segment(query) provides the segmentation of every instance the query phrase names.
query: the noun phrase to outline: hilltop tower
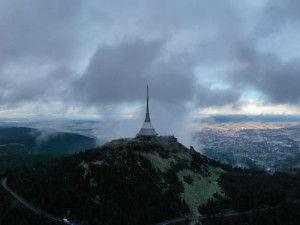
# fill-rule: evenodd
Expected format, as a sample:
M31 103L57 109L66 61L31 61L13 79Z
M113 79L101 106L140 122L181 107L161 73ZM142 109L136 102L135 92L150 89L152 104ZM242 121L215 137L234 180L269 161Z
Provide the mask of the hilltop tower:
M136 138L141 139L147 140L151 140L152 138L157 136L158 135L153 127L150 119L149 108L149 103L148 88L148 84L147 86L147 101L146 112L146 116L142 127L139 132L136 136Z

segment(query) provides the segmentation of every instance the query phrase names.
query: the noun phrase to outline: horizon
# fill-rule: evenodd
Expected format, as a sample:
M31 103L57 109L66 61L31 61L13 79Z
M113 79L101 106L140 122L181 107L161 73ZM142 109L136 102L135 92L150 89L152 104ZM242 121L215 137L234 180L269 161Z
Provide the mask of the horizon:
M131 138L136 136L145 119L143 117L139 117L126 119L118 118L108 120L91 118L76 118L54 117L48 118L42 117L32 118L34 117L20 118L0 118L0 127L28 127L46 131L59 132L67 132L76 133L95 138L98 143L104 143L115 139L124 138ZM162 125L152 120L154 127L157 131L159 136L166 136L173 135L178 138L179 141L186 146L195 145L193 138L196 133L205 128L217 129L226 124L230 125L225 129L237 129L236 125L243 124L244 129L277 129L283 127L300 126L300 115L220 115L210 115L186 120L184 125L182 128L182 123L173 125L176 129L170 132L169 127L161 130ZM261 126L258 124L265 124L265 126ZM231 123L233 127L230 126Z

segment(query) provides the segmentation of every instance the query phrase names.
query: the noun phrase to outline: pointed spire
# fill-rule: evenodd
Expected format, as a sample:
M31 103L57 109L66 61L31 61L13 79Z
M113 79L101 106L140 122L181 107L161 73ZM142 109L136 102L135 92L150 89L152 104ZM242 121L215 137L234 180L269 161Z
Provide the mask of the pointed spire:
M150 121L149 108L149 103L148 88L148 84L147 86L147 102L146 115L145 122L152 122Z
M148 84L147 87L147 112L145 113L149 114L149 103L148 90Z

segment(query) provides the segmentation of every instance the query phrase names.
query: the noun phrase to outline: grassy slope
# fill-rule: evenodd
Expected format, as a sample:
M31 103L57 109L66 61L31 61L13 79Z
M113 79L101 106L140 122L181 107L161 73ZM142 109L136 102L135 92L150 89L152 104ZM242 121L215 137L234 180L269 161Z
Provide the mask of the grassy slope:
M185 200L189 206L192 214L195 215L199 215L198 208L199 205L204 204L206 203L208 199L213 198L213 196L216 192L220 194L221 194L222 190L220 186L218 184L220 173L224 172L223 170L219 168L215 168L211 167L210 170L212 174L211 176L207 177L202 177L198 174L190 170L184 170L179 172L178 175L179 179L184 185L184 191L182 194L182 196ZM192 184L187 184L189 183L184 182L184 176L190 176L193 180Z
M168 158L163 158L158 155L160 154L154 153L145 152L140 154L151 162L152 166L161 172L165 172L171 168L171 163L176 163L181 160L187 160L189 167L183 170L178 171L177 174L179 180L183 185L184 191L181 195L188 205L190 209L191 214L195 215L199 215L198 208L200 204L205 204L209 198L214 198L213 196L216 192L220 194L222 193L222 190L218 183L219 178L220 174L225 172L222 168L209 166L209 170L211 174L208 176L204 176L196 172L190 167L192 158L190 154L186 152L181 152L174 154L170 154ZM184 176L190 176L193 181L191 184L184 182Z

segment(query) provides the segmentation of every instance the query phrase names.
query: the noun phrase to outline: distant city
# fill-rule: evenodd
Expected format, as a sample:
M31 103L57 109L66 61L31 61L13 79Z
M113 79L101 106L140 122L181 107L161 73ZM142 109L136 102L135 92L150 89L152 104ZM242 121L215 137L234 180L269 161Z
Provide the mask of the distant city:
M216 118L212 117L204 119L202 123L195 124L195 131L193 136L193 140L199 150L209 157L235 166L250 168L261 168L272 171L282 169L296 168L300 166L300 126L299 117L295 116L259 116L255 117L239 116L220 116Z

